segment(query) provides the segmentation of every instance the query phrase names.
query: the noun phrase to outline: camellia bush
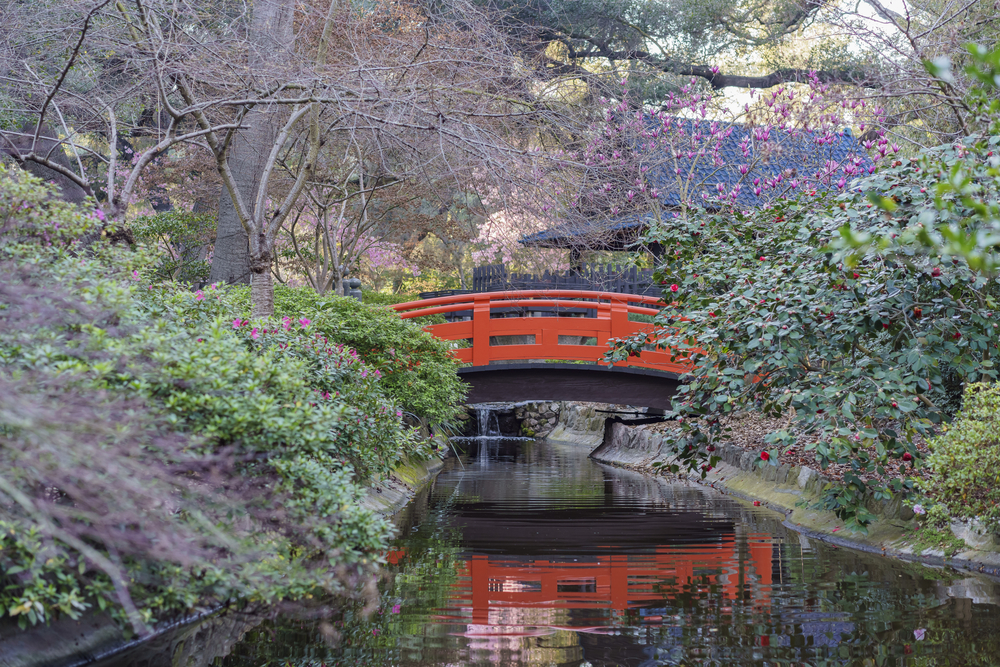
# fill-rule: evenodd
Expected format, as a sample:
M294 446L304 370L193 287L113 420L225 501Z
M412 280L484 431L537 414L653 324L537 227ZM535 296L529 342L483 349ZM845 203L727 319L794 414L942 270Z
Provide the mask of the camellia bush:
M402 457L427 455L427 443L403 423L400 406L383 387L385 373L347 345L331 340L307 315L245 322L240 295L222 289L188 290L174 282L152 284L145 276L155 270L157 257L99 242L103 222L84 209L63 204L41 183L27 175L3 173L0 178L0 520L0 612L24 625L104 609L139 634L170 615L234 601L264 604L323 599L370 589L373 567L391 532L388 522L359 504L364 484L388 472Z
M888 237L915 222L906 212L948 206L956 217L969 214L960 203L938 194L935 185L945 172L930 168L931 157L904 162L899 160L840 194L806 192L796 199L781 199L768 209L701 211L651 230L649 239L673 250L656 273L670 306L657 317L655 334L618 342L610 360L639 354L650 344L689 352L694 368L685 378L674 410L684 419L674 446L692 471L716 464L711 445L726 437L726 416L749 410L787 418L788 427L768 434L763 460L775 465L784 447L803 440L824 468L835 463L849 466L841 485L829 490L822 506L835 511L851 528L861 530L874 516L865 508L866 498L886 499L897 493L911 493L914 484L886 471L922 465L918 446L959 408L962 382L996 380L1000 287L994 277L958 258L921 254L871 253L854 262L828 246L846 224ZM868 192L886 193L897 204L892 215L872 202ZM996 181L983 181L980 188L995 188ZM934 159L949 160L947 149Z

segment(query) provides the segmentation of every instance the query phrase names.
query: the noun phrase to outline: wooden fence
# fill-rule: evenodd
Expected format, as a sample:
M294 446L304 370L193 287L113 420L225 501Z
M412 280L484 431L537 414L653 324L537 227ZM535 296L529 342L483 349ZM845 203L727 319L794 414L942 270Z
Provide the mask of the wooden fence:
M505 265L489 265L473 268L473 292L487 292L529 290L587 290L660 297L660 287L654 283L652 276L653 270L630 267L601 266L587 265L576 271L554 272L547 271L541 274L510 273Z

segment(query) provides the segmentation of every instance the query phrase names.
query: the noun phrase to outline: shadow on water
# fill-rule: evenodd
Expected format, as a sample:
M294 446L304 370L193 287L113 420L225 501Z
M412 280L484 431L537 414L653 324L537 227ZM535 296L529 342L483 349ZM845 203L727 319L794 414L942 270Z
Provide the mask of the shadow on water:
M260 623L209 664L224 667L275 665L635 665L991 665L1000 662L1000 588L988 580L854 552L811 541L781 526L781 517L696 485L668 482L598 464L587 458L588 449L566 443L522 441L493 445L483 439L397 517L400 535L386 556L387 564L379 610L365 618L349 607L323 633L313 624L281 619Z

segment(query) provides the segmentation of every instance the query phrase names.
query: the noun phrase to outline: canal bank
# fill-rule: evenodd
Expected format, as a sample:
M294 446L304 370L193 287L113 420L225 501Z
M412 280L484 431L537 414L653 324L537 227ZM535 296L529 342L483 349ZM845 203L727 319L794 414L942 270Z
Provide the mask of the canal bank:
M87 614L76 620L66 617L24 629L18 627L15 619L0 618L0 667L81 667L108 662L124 665L141 664L147 667L208 667L216 658L224 657L244 633L260 624L265 616L246 613L222 605L212 608L203 608L158 624L149 636L138 639L128 639L107 613ZM441 457L434 456L424 461L409 461L397 467L390 476L370 485L361 501L363 507L384 516L394 515L413 501L444 467ZM130 661L133 655L138 662Z
M812 468L783 465L760 465L758 453L730 444L719 444L716 453L722 459L703 479L698 475L681 473L677 476L718 490L729 495L766 507L782 514L786 525L797 532L832 544L935 566L947 566L1000 578L1000 537L960 521L953 521L945 534L931 537L914 531L918 526L912 509L899 500L871 502L868 508L878 517L869 527L868 536L849 533L833 512L814 509L824 489L835 482ZM597 461L661 477L661 469L675 462L662 434L637 420L607 419L615 412L607 406L596 404L563 404L559 412L560 420L548 438L561 441L585 442L596 447L591 455ZM944 541L948 551L937 546ZM936 546L927 545L932 538Z

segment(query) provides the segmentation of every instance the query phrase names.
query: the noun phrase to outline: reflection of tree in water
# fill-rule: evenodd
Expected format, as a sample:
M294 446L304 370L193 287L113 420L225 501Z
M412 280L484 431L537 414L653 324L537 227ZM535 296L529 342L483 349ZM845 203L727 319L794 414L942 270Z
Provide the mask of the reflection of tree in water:
M749 584L740 599L732 600L713 590L708 576L677 588L669 582L663 584L664 593L671 593L667 607L630 609L622 621L621 633L615 636L580 635L586 662L594 667L714 664L731 665L769 665L774 664L915 666L926 665L997 665L1000 652L1000 630L994 596L992 604L975 603L969 598L943 598L930 570L920 565L889 560L878 560L859 554L821 547L819 557L795 561L800 549L783 546L783 584L775 577L767 606L761 607ZM942 582L955 580L955 572L938 571ZM960 580L990 589L988 581Z
M406 658L408 638L444 632L443 626L427 622L446 608L456 577L460 536L454 529L447 528L442 519L450 509L450 502L439 502L418 527L388 552L389 560L397 563L387 566L380 587L382 592L377 607L371 612L361 603L349 604L330 620L281 618L263 623L248 633L227 658L216 663L215 667L268 667L338 665L364 667L397 664ZM404 515L399 520L406 529L414 519Z

